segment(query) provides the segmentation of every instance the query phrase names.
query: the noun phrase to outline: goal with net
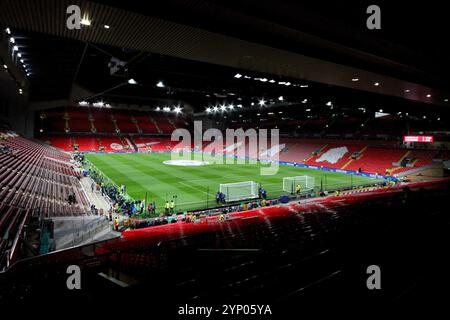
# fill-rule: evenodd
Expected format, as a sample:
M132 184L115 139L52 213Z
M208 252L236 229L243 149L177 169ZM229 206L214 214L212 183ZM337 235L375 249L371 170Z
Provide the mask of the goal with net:
M258 196L258 184L253 181L247 181L243 182L231 183L224 184L220 184L220 190L225 196L225 200L228 202L239 201L241 200L257 198Z
M300 185L302 194L304 192L310 191L314 189L314 177L306 176L296 176L292 177L284 177L283 180L283 191L288 192L292 194L296 192L296 189L297 185Z

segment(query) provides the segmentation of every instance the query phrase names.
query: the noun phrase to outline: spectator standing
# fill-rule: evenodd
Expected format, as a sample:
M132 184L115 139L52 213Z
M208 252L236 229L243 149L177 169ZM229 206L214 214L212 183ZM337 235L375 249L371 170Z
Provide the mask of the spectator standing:
M216 194L216 204L219 204L221 199L221 193L219 190Z

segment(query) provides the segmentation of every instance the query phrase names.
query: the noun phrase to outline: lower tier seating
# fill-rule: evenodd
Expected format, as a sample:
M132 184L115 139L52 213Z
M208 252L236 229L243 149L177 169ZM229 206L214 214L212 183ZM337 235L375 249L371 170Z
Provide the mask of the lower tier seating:
M17 208L21 208L25 210L39 208L45 216L78 215L85 214L89 206L88 200L79 182L80 174L76 171L70 161L71 156L55 148L23 138L12 132L0 132L0 144L2 148L0 155L0 203L4 203ZM68 204L68 194L75 195L76 203Z

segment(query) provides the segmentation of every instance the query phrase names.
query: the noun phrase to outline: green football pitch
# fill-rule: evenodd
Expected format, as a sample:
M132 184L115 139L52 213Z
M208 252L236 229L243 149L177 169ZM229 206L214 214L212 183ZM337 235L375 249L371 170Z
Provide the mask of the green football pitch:
M127 189L127 194L135 200L144 200L147 193L147 199L156 202L158 211L161 211L166 200L171 200L176 195L176 205L178 210L187 210L200 209L215 205L215 194L219 189L219 184L247 181L255 181L268 191L268 198L285 194L282 189L283 177L303 176L305 175L314 177L316 190L322 186L324 190L332 190L337 188L369 184L377 181L374 179L365 177L279 165L277 174L265 176L260 174L260 167L268 165L254 163L236 164L212 164L201 166L175 166L162 163L171 159L171 153L136 153L134 154L87 154L86 158L105 176L118 186L125 184Z

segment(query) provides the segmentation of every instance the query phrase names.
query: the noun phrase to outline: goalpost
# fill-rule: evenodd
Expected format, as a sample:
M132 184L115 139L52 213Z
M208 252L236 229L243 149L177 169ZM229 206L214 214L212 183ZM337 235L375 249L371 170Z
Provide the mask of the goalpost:
M225 201L230 202L256 198L258 197L258 184L253 181L247 181L243 182L231 183L224 184L220 184L220 190L225 196Z
M306 176L296 176L292 177L284 177L283 180L283 191L293 194L297 191L296 190L297 185L300 185L301 189L301 192L309 191L314 190L314 185L315 187L314 180L315 182L314 177Z

